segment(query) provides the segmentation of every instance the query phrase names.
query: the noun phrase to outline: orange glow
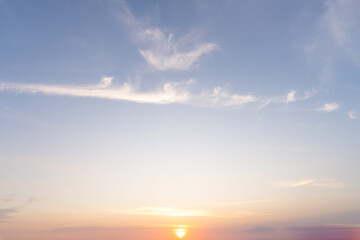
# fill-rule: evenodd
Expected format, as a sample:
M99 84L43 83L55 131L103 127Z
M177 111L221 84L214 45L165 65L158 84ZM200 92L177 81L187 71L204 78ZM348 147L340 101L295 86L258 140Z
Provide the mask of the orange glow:
M185 236L187 231L186 230L185 228L176 228L178 229L174 229L175 236L176 234L177 236L177 237L181 239Z

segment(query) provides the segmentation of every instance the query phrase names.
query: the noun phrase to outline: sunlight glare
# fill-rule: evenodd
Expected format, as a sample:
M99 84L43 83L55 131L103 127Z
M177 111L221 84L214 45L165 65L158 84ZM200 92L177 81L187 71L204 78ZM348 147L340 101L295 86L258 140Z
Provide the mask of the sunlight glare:
M176 234L178 238L182 239L186 234L186 229L182 228L176 228L178 229L174 229L174 233Z

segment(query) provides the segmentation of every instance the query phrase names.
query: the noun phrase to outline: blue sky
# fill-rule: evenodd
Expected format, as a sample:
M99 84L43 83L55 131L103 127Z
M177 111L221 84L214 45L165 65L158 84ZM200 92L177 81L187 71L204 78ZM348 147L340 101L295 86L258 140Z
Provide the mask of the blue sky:
M355 1L202 1L16 1L2 0L0 4L0 164L0 197L7 200L0 202L0 235L5 239L22 239L7 229L20 228L22 222L42 223L41 219L33 219L33 215L40 213L54 220L45 231L66 227L92 226L97 223L79 219L75 224L56 219L54 211L64 211L73 216L94 211L101 216L108 216L109 208L117 214L119 227L126 225L126 215L139 215L138 223L147 226L145 215L186 215L186 219L162 219L154 221L160 225L177 224L218 227L223 226L280 227L304 227L312 218L316 226L330 224L360 224L360 218L320 218L328 214L358 212L360 199L359 154L360 86L359 82L360 64L359 3ZM192 216L207 218L196 223Z

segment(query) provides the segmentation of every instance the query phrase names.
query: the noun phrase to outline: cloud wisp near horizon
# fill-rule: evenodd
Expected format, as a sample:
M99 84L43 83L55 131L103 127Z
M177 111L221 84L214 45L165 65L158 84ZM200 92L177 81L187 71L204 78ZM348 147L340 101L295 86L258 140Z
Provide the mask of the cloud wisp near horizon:
M211 216L212 214L208 212L203 210L193 209L177 209L170 207L141 207L134 209L129 209L121 212L125 214L136 215L153 215L164 216L185 217L196 217L207 216Z
M7 220L12 218L14 214L19 213L22 208L26 207L30 204L38 200L34 197L30 197L25 200L23 199L18 202L17 203L18 206L14 207L15 206L4 208L0 208L0 222L7 221ZM0 199L0 201L3 201L13 205L15 204L13 203L16 199L15 195L11 194L6 197Z
M273 184L276 186L284 187L288 187L292 188L308 186L313 187L333 188L334 189L343 188L344 186L344 184L340 182L333 179L324 179L312 178L310 179L304 179L296 181L275 182Z

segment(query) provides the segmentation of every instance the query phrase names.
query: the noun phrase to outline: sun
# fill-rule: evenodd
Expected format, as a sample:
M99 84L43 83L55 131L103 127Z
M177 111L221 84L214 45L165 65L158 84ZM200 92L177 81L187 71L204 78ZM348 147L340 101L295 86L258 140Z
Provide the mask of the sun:
M185 228L178 228L174 229L174 232L176 236L180 239L181 239L185 236L187 231L186 230Z

